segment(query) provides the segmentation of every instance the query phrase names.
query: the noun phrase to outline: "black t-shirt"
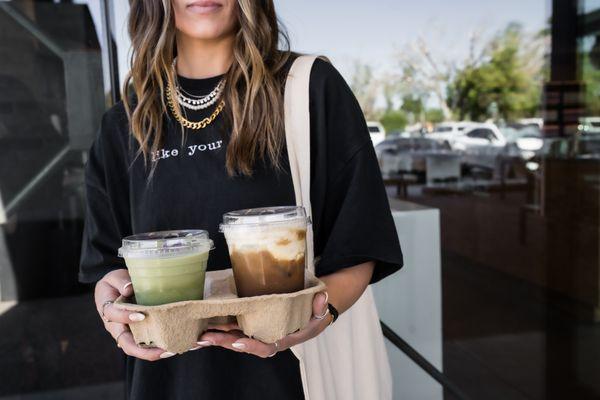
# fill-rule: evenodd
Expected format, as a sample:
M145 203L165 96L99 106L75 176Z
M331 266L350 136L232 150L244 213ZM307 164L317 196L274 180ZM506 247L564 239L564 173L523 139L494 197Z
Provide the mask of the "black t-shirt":
M104 114L99 135L90 151L86 171L87 211L80 271L81 282L95 282L111 270L125 267L124 261L116 256L122 238L135 233L175 229L206 229L216 244L208 263L208 270L228 268L229 260L225 239L217 229L225 212L247 208L296 204L286 150L281 153L281 170L275 170L268 162L258 163L251 177L228 176L224 165L228 137L222 117L206 128L198 131L188 130L183 144L181 129L171 116L165 117L165 139L160 151L152 156L158 163L151 181L142 156L134 158L138 147L129 134L128 123L123 104L119 103ZM403 262L397 235L372 144L362 112L350 89L336 69L325 61L316 60L310 78L311 154L311 193L315 255L320 258L315 268L318 277L344 268L368 261L376 261L372 283L400 269ZM129 397L135 399L290 399L303 398L297 360L289 350L266 359L218 348L206 348L152 363L128 357L127 377ZM188 92L199 95L209 93L222 77L196 80L179 77L180 85ZM205 111L187 112L189 120L197 121L212 112L212 107Z

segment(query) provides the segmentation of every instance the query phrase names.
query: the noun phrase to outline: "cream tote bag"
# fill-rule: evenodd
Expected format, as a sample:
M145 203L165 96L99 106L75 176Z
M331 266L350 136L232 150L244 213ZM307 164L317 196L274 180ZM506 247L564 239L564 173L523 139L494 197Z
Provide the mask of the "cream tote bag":
M378 316L370 285L360 299L333 324L317 337L299 345L292 347L292 351L299 360L305 397L308 400L385 400L392 399L392 381L390 367ZM297 205L303 205L311 216L310 187L310 136L309 87L310 71L317 56L300 56L294 61L287 78L284 101L286 141ZM314 251L312 226L307 230L307 257L309 269L314 273Z

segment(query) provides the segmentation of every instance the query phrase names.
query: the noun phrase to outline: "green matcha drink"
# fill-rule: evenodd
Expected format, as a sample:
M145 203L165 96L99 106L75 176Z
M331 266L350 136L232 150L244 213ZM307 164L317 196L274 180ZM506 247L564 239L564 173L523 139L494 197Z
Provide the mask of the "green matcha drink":
M130 274L137 304L146 305L156 305L187 300L199 300L203 298L205 275L209 252L213 247L213 242L209 239L207 231L197 230L185 230L183 231L167 231L147 233L131 236L123 239L123 245L119 250L119 255L124 258Z

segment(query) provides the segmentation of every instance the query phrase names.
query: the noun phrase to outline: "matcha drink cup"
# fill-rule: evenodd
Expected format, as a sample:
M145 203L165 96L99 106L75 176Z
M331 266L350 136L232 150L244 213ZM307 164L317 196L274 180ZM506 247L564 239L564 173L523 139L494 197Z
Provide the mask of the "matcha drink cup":
M238 296L243 297L281 293L290 293L304 289L306 241L306 231L309 221L303 207L289 206L287 207L273 207L249 209L230 212L223 216L223 222L220 227L226 238Z
M130 236L123 239L122 246L119 250L119 256L124 257L131 278L137 304L146 305L157 305L188 300L199 300L203 298L205 275L209 253L214 246L205 230L181 230L179 231L166 231L146 233Z

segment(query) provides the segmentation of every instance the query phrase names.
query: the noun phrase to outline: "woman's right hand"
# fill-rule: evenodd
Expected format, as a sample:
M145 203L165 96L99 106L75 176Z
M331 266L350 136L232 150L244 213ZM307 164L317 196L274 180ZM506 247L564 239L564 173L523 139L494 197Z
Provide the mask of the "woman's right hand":
M136 344L130 331L128 325L134 323L141 321L145 318L145 314L117 309L112 303L121 295L128 297L133 296L133 290L129 273L125 268L108 272L101 280L97 282L95 289L95 300L96 308L103 321L105 329L110 333L124 353L130 356L149 361L154 361L175 355L158 348L142 348Z

